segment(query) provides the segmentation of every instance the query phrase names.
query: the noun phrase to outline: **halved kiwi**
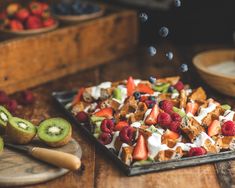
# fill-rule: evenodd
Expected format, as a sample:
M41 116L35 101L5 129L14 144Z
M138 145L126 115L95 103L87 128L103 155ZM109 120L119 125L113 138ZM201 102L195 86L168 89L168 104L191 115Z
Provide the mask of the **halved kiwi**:
M38 128L38 138L46 144L52 147L59 147L64 145L68 143L71 138L72 130L71 124L67 121L65 119L59 118L52 118L46 120L41 123L40 124Z
M0 137L0 153L3 151L4 147L4 143L2 137Z
M1 106L0 107L0 132L2 135L5 131L7 124L9 120L12 116L11 114L5 107Z
M30 142L34 137L36 134L37 130L35 126L30 122L26 120L20 118L14 117L10 118L10 119L6 128L6 132L7 136L11 142L18 144L26 144Z

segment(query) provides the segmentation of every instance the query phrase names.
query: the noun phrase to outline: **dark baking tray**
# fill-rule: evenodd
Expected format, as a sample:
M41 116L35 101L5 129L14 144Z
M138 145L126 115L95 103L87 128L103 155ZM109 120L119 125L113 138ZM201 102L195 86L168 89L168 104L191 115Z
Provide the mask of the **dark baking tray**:
M116 164L127 176L131 176L143 174L147 173L160 171L173 169L191 166L201 165L202 164L222 161L225 160L235 159L235 151L227 151L216 154L212 154L208 155L193 157L184 158L175 160L171 160L162 162L154 162L150 164L141 165L137 166L128 166L121 161L117 156L116 154L115 154L99 142L92 134L88 129L87 126L86 126L79 124L75 117L73 116L71 112L66 109L65 106L68 102L71 102L73 97L76 93L76 91L64 91L60 92L53 92L52 95L56 101L70 119L75 124L80 127L82 131L86 134L86 136L93 140L97 147L101 150L113 160Z

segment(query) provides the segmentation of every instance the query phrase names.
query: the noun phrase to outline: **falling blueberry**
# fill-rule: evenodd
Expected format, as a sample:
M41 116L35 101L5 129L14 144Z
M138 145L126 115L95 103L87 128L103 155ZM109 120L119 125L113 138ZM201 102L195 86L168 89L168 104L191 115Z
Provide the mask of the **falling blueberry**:
M167 27L163 26L164 27L161 27L159 31L159 35L164 38L166 38L167 37L169 33L169 29Z
M168 52L166 53L166 57L170 62L172 60L174 55L173 54L172 52Z
M140 12L139 17L142 23L145 23L148 19L148 15L145 13L141 13Z
M174 3L176 7L181 7L181 1L179 0L174 0Z
M183 72L187 72L188 70L188 65L186 64L182 64L180 67L180 71Z
M149 82L153 84L156 82L156 78L152 76L149 77Z
M150 55L151 56L157 55L156 54L157 51L155 47L151 46L148 48L148 52Z

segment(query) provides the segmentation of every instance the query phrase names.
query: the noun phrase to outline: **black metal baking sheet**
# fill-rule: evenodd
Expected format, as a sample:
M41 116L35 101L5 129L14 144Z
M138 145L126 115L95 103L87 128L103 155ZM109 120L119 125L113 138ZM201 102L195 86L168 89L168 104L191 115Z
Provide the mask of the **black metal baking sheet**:
M222 161L227 160L235 159L235 151L227 151L216 154L205 155L201 156L191 157L160 162L154 162L150 164L141 165L137 166L129 166L125 164L118 158L116 154L115 154L98 141L93 135L87 128L86 126L79 124L75 117L73 116L71 112L66 109L65 106L67 103L71 102L73 98L76 93L76 91L64 91L60 92L53 92L52 95L56 101L70 119L72 121L84 132L89 139L93 140L97 147L100 149L107 155L116 163L117 167L121 169L127 176L131 176L144 174L147 173L160 171L173 169L191 166L194 166L209 163Z

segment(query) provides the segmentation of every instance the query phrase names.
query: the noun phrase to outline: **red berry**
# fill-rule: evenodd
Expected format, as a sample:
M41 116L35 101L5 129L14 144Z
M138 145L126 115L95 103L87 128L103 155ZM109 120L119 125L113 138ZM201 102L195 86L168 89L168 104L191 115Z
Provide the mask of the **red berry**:
M170 126L168 126L170 130L174 132L179 133L180 129L180 122L178 121L173 121L168 125Z
M101 130L106 133L112 133L114 130L114 122L112 120L108 119L104 119L101 124Z
M42 27L42 22L40 18L36 16L29 16L26 22L26 25L27 29L37 29Z
M112 138L111 134L107 133L101 133L98 139L99 139L100 142L104 145L110 144L112 142Z
M174 113L171 114L172 121L182 122L181 121L182 119L180 115L179 114L174 112Z
M43 23L43 27L50 27L54 25L55 24L55 20L52 18L48 18L44 20Z
M203 155L207 153L205 149L201 147L195 147L190 149L188 155L190 156L188 157L197 156Z
M41 16L43 12L43 5L39 2L32 2L29 4L29 8L32 14L39 16Z
M224 123L221 129L223 135L226 136L234 136L235 134L235 123L232 121L228 121Z
M78 112L76 116L77 120L81 123L85 123L89 121L89 117L88 114L83 111L79 111L81 112Z
M164 101L160 101L159 106L162 110L168 113L172 112L173 106L172 102L168 100L162 100Z
M16 110L18 105L16 100L12 99L11 101L10 99L6 105L6 108L12 113L14 113Z
M17 15L15 15L18 20L22 21L26 20L29 16L30 15L29 11L25 8L23 8L19 10L16 14Z
M171 116L167 113L163 112L159 114L157 119L158 123L162 126L166 126L167 127L172 121Z
M10 25L11 30L16 31L20 31L24 29L23 25L20 21L16 20L11 20L9 25Z
M121 141L129 144L133 141L134 135L134 129L132 127L126 126L127 127L123 127L119 134L119 136Z
M0 104L8 104L6 103L10 100L9 99L7 95L4 91L0 91Z
M174 85L174 88L179 91L182 91L180 90L184 89L184 85L183 82L179 81Z
M32 104L35 100L34 95L32 91L26 90L27 91L23 91L21 94L21 102L24 104Z

